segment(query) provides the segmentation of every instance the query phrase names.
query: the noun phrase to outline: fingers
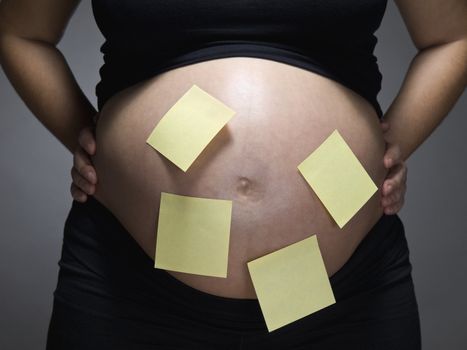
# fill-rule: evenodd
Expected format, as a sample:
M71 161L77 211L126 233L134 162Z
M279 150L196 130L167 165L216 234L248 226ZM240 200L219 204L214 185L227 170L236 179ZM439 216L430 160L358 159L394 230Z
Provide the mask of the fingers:
M97 176L95 172L94 168L91 163L91 161L89 157L81 147L77 147L77 148L73 155L73 166L79 173L83 177L90 183L95 184L97 183Z
M73 183L80 191L85 192L85 194L93 194L95 190L95 186L87 181L84 177L80 175L80 174L74 166L71 170L71 175Z
M405 200L403 197L395 204L384 208L384 213L387 215L391 215L395 214L400 211L400 209L403 207Z
M396 144L388 144L387 147L386 151L384 155L383 160L384 166L388 169L400 162L402 162L401 156L401 152L400 147Z
M71 186L70 191L74 200L81 202L85 202L87 199L87 194L82 191L75 185L72 182Z
M407 174L408 170L406 165L404 162L400 162L400 163L390 169L383 184L382 189L382 194L385 196L389 195L396 189L402 185L400 184L405 184L407 179Z
M386 214L394 214L398 212L402 207L404 203L404 199L406 191L406 183L408 170L405 162L402 161L392 168L390 170L387 177L383 183L382 189L381 193L382 193L381 203L383 207Z
M381 121L380 124L382 128L383 133L388 131L390 128L390 127L389 123L385 121Z
M407 184L403 183L394 188L391 192L387 194L382 196L381 200L384 207L392 206L398 202L398 201L402 200L405 195L406 189L406 185Z
M89 125L81 130L78 139L79 144L73 154L73 166L71 170L72 183L70 189L73 198L78 201L83 202L87 200L87 195L92 195L95 191L95 185L97 182L97 176L91 161L90 155L94 154L96 148L93 130Z
M406 190L406 186L407 174L408 170L404 162L391 169L387 177L383 183L382 188L382 193L383 197L389 197L395 193Z
M95 153L96 147L95 139L93 131L91 127L87 126L82 129L79 134L78 138L78 142L79 144L88 154L92 155Z

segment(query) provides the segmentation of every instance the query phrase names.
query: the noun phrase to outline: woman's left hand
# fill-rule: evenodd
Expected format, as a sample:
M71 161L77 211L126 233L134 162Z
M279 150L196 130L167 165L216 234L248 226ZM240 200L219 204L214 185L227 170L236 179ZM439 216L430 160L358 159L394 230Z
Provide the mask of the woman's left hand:
M386 215L390 215L395 214L403 207L406 190L406 183L408 170L406 165L401 156L400 147L396 144L386 142L386 151L383 158L384 167L388 170L387 176L382 184L381 197L381 204ZM389 123L382 121L381 126L385 134L389 129Z

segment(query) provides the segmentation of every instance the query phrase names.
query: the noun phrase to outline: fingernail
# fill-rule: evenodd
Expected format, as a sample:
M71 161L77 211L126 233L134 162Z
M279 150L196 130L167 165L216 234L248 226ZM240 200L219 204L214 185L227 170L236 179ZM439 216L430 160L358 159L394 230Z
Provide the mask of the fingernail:
M94 174L90 171L88 171L86 175L86 178L91 182L95 182L95 178Z

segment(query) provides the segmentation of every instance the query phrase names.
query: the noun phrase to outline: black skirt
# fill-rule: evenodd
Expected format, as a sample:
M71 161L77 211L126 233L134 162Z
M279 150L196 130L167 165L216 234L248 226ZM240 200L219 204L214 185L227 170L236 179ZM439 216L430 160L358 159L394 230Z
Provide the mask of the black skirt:
M420 321L411 273L412 268L403 224L397 215L383 215L362 241L346 264L329 279L337 302L321 310L269 333L257 299L238 299L215 296L190 287L163 270L154 268L154 262L139 246L112 213L92 195L85 203L73 202L65 223L58 281L54 294L53 308L47 335L47 350L122 349L128 350L153 349L394 349L421 349Z

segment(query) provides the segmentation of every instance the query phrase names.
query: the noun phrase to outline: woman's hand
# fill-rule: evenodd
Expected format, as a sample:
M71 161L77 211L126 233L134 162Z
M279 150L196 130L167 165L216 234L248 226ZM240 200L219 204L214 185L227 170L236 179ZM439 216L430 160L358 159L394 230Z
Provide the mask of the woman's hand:
M94 133L94 128L91 126L85 126L80 132L78 139L79 146L76 149L73 155L73 166L71 170L72 182L70 191L74 199L80 202L86 202L88 193L91 196L95 191L95 186L97 183L97 175L91 161L91 156L96 152L96 145Z
M396 144L386 142L386 151L383 158L384 167L388 169L388 173L382 185L382 192L381 204L385 214L389 215L398 213L397 212L403 207L406 190L406 182L408 169L405 163L401 158L401 152L399 146ZM380 122L384 133L389 130L389 124L386 122Z

